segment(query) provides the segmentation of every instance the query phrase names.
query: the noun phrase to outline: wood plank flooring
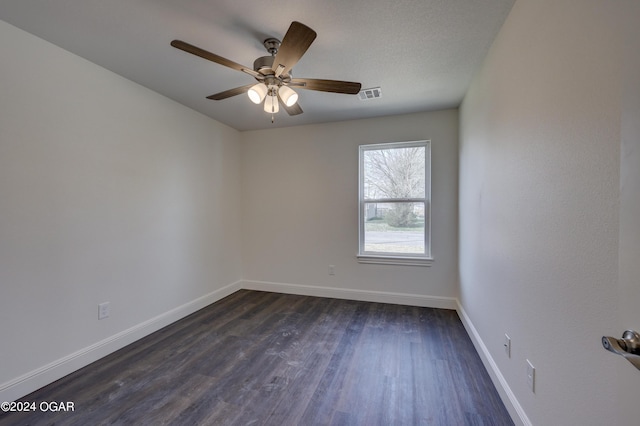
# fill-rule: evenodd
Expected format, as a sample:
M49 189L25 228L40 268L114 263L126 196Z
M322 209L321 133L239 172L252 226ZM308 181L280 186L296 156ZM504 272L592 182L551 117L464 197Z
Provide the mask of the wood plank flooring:
M513 424L455 311L241 290L25 397L20 401L73 401L74 412L0 413L0 425L157 425L161 424L190 425L507 425Z

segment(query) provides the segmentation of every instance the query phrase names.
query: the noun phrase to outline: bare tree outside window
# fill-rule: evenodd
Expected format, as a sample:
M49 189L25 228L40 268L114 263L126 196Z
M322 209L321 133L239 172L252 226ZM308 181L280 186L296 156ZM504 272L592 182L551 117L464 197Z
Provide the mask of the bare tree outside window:
M394 148L366 151L364 155L365 173L365 199L401 199L424 198L425 192L425 147L410 147L408 148ZM412 203L395 203L386 214L388 225L395 227L409 227L415 224L416 217Z

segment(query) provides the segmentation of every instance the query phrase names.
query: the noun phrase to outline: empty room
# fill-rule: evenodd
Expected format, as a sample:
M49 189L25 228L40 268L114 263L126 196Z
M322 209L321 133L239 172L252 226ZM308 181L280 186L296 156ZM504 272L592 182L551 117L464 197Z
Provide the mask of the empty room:
M426 0L388 1L125 0L1 0L0 11L0 425L172 424L181 425L636 425L640 368L640 30L639 0Z

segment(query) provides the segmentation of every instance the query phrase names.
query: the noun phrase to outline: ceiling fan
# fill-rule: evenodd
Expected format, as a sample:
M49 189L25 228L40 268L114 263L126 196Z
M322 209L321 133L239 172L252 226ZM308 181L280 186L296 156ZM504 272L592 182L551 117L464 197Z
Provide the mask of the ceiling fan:
M301 114L303 110L297 102L299 96L292 88L347 94L357 94L361 88L361 83L334 80L299 78L292 78L292 68L304 54L317 36L316 32L304 24L295 21L291 24L282 41L274 38L268 38L262 43L271 55L258 58L254 62L252 69L202 49L180 40L172 40L171 45L176 48L227 67L243 72L255 78L258 82L228 90L208 96L207 99L221 100L247 92L250 100L256 104L264 103L264 111L273 114L278 113L280 104L290 116Z

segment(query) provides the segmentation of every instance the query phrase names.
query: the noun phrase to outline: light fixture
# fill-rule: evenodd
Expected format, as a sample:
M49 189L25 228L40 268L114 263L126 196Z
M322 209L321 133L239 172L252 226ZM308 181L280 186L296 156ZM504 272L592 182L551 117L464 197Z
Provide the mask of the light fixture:
M279 89L279 94L283 102L287 107L291 107L292 106L297 102L298 98L298 94L288 86L281 86Z
M268 113L278 113L279 111L279 105L278 101L277 96L276 94L269 94L271 95L267 96L264 102L264 111Z
M260 104L265 98L267 94L268 89L266 85L262 83L258 83L250 88L247 93L251 101L256 104Z

